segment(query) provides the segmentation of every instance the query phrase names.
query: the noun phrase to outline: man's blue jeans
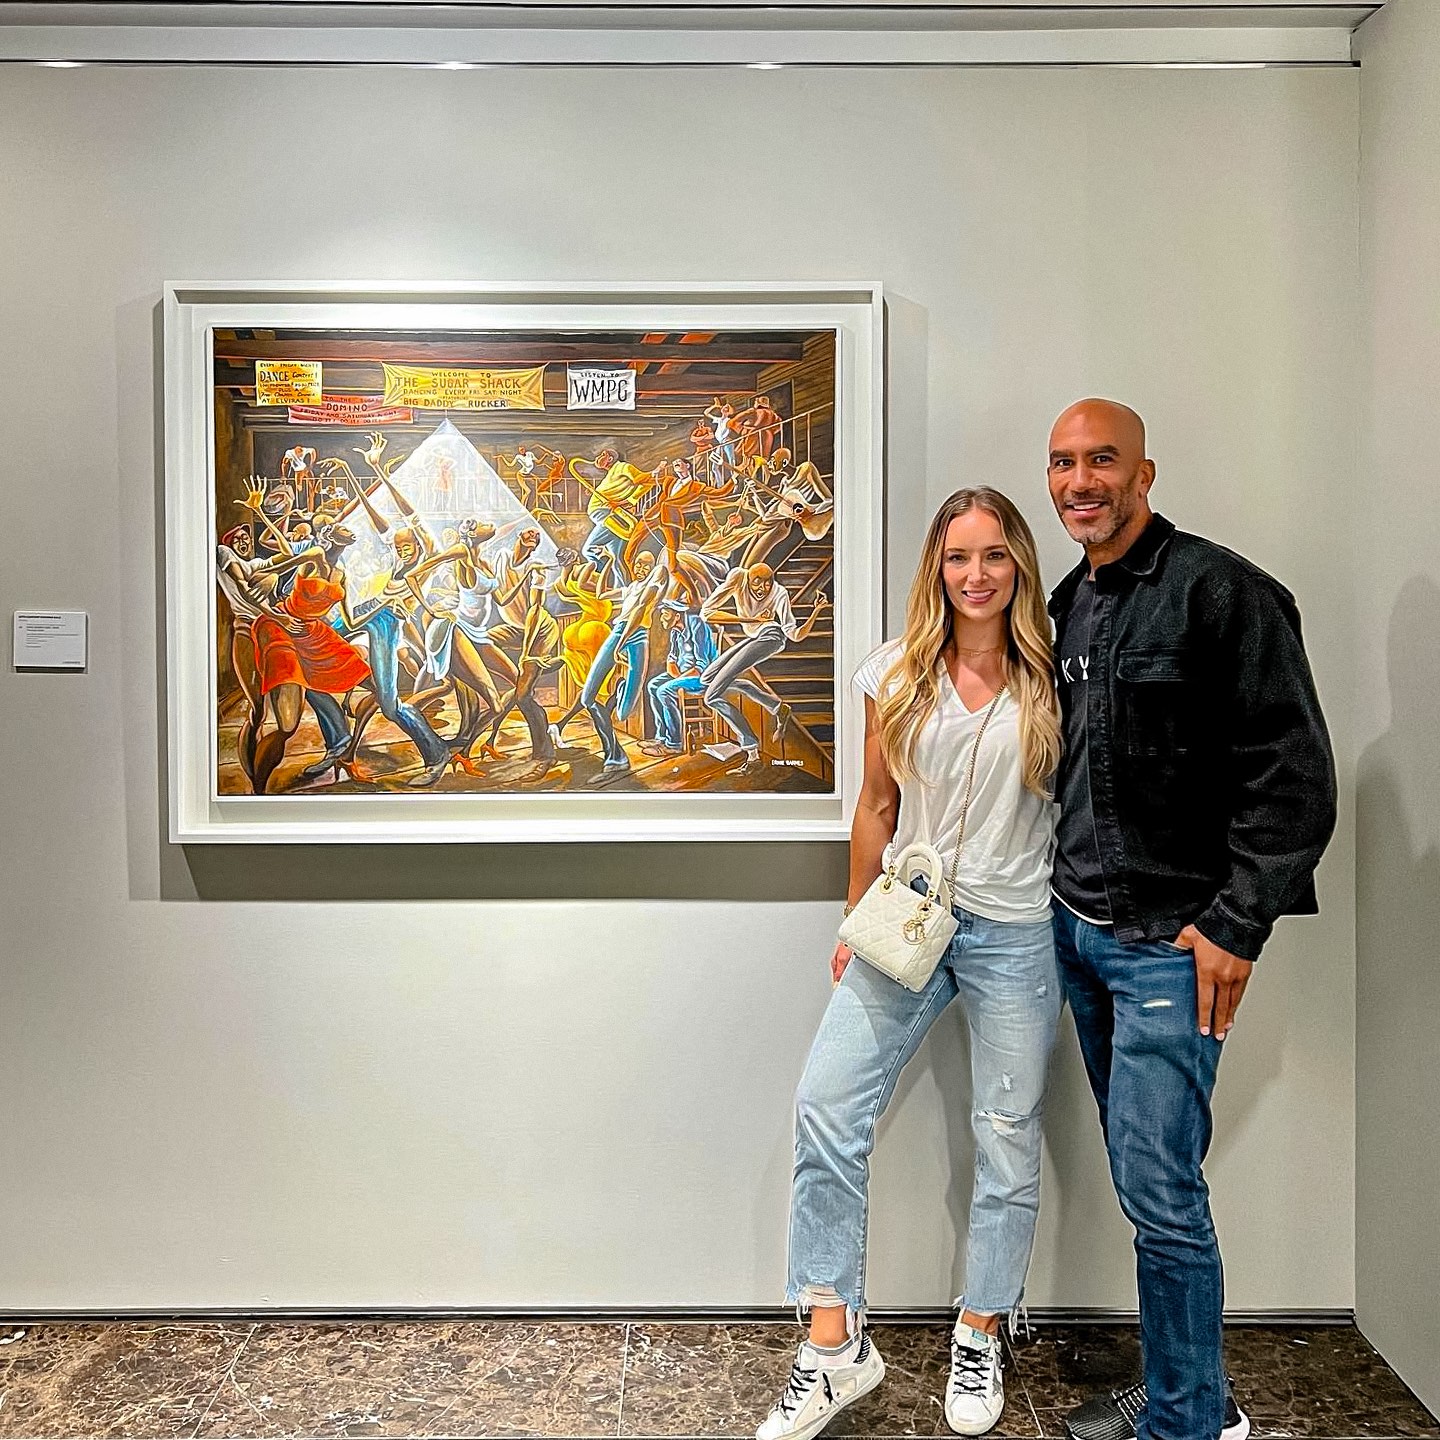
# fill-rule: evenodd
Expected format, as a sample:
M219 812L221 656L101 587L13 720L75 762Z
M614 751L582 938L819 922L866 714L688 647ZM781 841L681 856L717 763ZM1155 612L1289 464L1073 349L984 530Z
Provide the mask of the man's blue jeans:
M669 748L678 751L682 750L684 745L682 712L679 693L698 693L704 689L703 682L698 675L678 676L661 674L651 678L646 685L658 739Z
M400 620L389 606L383 606L365 619L362 626L370 635L369 658L373 689L382 713L411 739L425 764L432 767L448 753L449 746L431 727L425 717L408 702L400 699L398 693L398 655Z
M611 582L628 583L631 578L624 563L626 540L605 523L604 519L599 519L581 547L582 556L594 563L603 575L605 566L613 563L615 574Z
M1202 1165L1212 1134L1211 1102L1222 1044L1199 1033L1194 956L1164 941L1120 944L1109 928L1086 923L1056 901L1054 923L1057 957L1106 1141L1113 1181L1122 1209L1135 1228L1141 1336L1149 1408L1137 1423L1137 1440L1217 1440L1224 1420L1225 1380L1222 1352L1223 1274Z

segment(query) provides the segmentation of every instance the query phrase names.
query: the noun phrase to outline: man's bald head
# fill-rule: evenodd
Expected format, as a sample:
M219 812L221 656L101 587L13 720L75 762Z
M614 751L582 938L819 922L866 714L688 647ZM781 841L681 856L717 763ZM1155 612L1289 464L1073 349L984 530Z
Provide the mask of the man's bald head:
M1135 410L1116 401L1092 397L1075 402L1060 414L1052 428L1052 445L1055 434L1074 422L1107 424L1118 438L1123 437L1138 454L1139 458L1145 458L1146 434L1144 420Z
M1119 558L1143 532L1152 516L1147 497L1156 469L1146 455L1145 423L1131 407L1107 399L1089 398L1069 406L1054 422L1049 441L1048 480L1052 500L1069 535L1084 546L1094 568Z

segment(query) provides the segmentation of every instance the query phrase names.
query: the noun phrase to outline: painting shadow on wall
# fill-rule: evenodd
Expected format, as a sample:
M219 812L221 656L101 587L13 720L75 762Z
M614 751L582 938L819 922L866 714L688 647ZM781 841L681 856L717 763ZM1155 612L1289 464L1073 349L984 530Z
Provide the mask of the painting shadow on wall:
M167 712L165 539L166 531L165 473L166 463L163 307L147 307L151 334L153 421L154 630L156 738L154 779L128 764L129 779L155 794L155 832L132 820L130 882L134 898L231 901L354 901L536 899L841 901L847 885L847 846L842 842L729 843L401 844L170 844L167 839L170 742L164 718ZM137 818L148 807L129 810Z

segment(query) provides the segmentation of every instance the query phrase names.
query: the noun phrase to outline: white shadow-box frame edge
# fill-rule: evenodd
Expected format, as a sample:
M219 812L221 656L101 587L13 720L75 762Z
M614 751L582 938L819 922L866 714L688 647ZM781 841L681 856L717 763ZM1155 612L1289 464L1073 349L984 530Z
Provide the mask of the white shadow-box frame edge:
M884 510L884 297L879 282L773 281L716 283L287 281L173 281L164 286L165 527L168 789L169 840L173 843L496 843L840 840L847 837L860 783L864 720L848 683L857 664L882 638ZM526 323L533 328L654 328L662 320L671 325L742 323L752 328L833 327L837 332L837 384L835 573L836 779L832 795L621 795L215 796L213 783L217 729L213 688L216 596L212 577L214 468L209 335L215 325L325 325L474 328Z

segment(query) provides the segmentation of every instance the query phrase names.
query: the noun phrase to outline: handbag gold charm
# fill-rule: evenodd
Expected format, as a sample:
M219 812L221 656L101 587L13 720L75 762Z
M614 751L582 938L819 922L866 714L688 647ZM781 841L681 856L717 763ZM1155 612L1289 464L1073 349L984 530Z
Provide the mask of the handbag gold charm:
M919 944L924 940L927 915L927 910L923 909L904 924L902 933L906 941L914 946Z

